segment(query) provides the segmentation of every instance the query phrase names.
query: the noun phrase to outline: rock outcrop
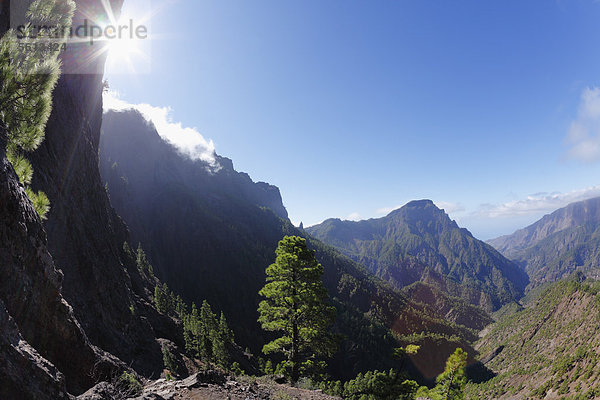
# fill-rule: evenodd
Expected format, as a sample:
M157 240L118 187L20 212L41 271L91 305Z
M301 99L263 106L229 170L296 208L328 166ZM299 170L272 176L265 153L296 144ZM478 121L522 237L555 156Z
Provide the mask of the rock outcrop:
M309 390L292 387L278 383L268 378L248 378L241 380L214 370L209 370L194 374L183 380L170 380L160 379L148 383L138 395L122 396L132 400L161 400L194 399L221 400L219 399L246 400L294 399L299 400L339 400L339 398L324 394L319 390ZM124 394L119 389L105 383L101 383L84 394L78 397L77 400L112 400L115 396Z
M61 296L62 275L55 267L46 246L46 235L41 222L2 149L0 156L0 299L4 304L6 312L14 319L22 337L44 357L49 360L68 377L66 386L74 393L83 391L119 363L91 345L72 313L72 309Z
M4 399L43 400L60 400L69 398L66 389L63 375L48 361L44 358L22 338L16 325L1 301L0 302L0 348L2 352L0 359L0 398Z

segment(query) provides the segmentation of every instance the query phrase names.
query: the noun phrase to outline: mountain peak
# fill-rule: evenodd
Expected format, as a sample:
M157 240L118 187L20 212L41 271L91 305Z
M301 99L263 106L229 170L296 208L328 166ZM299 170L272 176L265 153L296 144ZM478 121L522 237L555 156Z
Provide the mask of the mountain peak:
M429 206L433 206L437 208L431 199L422 199L420 200L415 200L411 201L404 206L405 207L424 208L425 208Z
M425 199L412 201L382 218L358 222L328 220L321 224L307 228L307 232L326 243L335 247L346 255L363 264L372 272L385 279L397 287L403 287L419 280L427 281L430 269L442 279L446 288L450 286L456 288L456 294L469 292L469 300L472 304L486 307L491 310L516 299L521 295L527 283L527 278L517 265L508 260L495 250L473 237L468 230L462 228L430 200Z
M449 227L458 228L455 222L451 220L444 210L437 207L432 200L425 199L421 200L415 200L410 202L398 209L393 211L382 219L395 220L399 220L412 226L416 224L428 223L432 221L436 221L445 227Z
M432 200L426 199L422 199L420 200L414 200L409 202L403 206L392 211L387 215L390 216L402 213L410 209L420 209L424 210L431 207L437 208Z

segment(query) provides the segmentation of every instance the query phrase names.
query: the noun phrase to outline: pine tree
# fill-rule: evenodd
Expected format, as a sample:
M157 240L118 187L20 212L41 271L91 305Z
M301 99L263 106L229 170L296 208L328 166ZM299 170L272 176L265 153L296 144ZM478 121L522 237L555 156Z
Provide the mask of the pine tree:
M124 242L123 246L123 250L126 256L130 258L133 258L133 253L129 244L127 243L129 242Z
M455 352L448 358L444 372L438 376L436 380L437 384L435 390L440 396L438 397L442 400L457 400L465 398L463 393L466 382L466 377L465 372L467 361L467 354L461 348L457 348Z
M177 316L181 319L183 319L186 314L188 313L187 306L184 302L180 295L177 295L176 299L176 303L175 310L177 314Z
M30 186L34 170L24 154L37 149L43 140L45 127L52 108L52 92L60 74L59 52L51 46L50 38L58 39L58 44L64 43L75 7L74 2L70 0L36 0L30 5L27 14L30 24L28 28L18 33L24 37L18 37L14 30L8 31L0 40L0 152L5 152L34 207L41 218L45 220L51 204L43 192L34 192ZM34 32L32 26L42 25L48 28L42 32Z
M162 349L163 359L164 368L168 370L173 374L177 374L178 371L177 364L175 357L166 345L163 345Z
M322 281L323 268L316 260L314 252L307 247L305 239L294 236L286 236L279 243L276 253L276 261L266 269L267 282L258 294L266 298L259 305L259 320L264 330L282 332L284 335L262 347L265 354L281 352L287 355L286 365L290 370L290 377L293 384L299 379L301 366L316 355L331 355L336 347L333 337L328 331L335 317L335 308L329 305L327 293Z
M200 357L208 361L214 361L213 342L215 338L214 332L216 332L216 320L211 308L207 301L204 300L201 307L200 312L199 353Z
M136 262L138 269L142 272L147 272L150 277L154 276L153 272L153 268L149 261L148 260L146 255L141 245L141 243L138 243L138 246L136 254Z
M273 366L271 360L267 360L264 367L264 373L268 375L272 375L274 372Z
M154 301L156 309L161 313L167 313L168 309L167 308L167 300L166 295L161 287L162 286L157 285L155 286L154 297Z
M191 333L191 342L189 347L193 350L193 354L197 357L199 357L199 340L198 340L200 329L200 319L197 307L193 302L191 312L189 319L189 329Z
M233 335L227 324L227 321L222 311L219 320L218 327L216 331L212 342L213 346L213 353L215 361L217 364L225 368L229 365L229 354L227 349L233 341Z

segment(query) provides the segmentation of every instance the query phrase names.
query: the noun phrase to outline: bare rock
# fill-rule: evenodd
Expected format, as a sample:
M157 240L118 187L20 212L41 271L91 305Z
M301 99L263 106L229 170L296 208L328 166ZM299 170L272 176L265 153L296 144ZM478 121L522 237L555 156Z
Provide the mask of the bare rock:
M71 399L67 392L63 375L48 361L44 358L22 338L13 319L9 315L3 304L0 300L0 348L2 352L0 358L0 399L38 399L42 400L65 399Z
M112 400L118 398L117 391L114 386L107 382L101 382L88 390L83 394L77 397L77 400Z

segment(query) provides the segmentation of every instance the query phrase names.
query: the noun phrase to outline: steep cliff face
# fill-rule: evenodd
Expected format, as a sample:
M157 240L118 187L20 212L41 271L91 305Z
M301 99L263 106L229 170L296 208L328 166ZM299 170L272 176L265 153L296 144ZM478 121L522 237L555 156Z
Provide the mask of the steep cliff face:
M154 127L148 124L138 112L109 112L104 116L100 166L104 178L108 183L111 202L130 226L135 246L140 241L147 250L157 274L174 291L199 304L204 298L236 322L236 336L243 344L254 343L256 348L262 345L256 334L257 294L265 279L264 270L272 258L274 247L288 229L280 217L287 218L278 189L272 185L254 183L247 174L235 171L231 160L216 155L217 166L213 167L201 160L195 161L179 153L177 149L160 137ZM239 290L241 285L249 290Z
M4 304L7 315L3 316L4 324L11 331L8 315L15 321L23 338L44 357L52 362L67 378L66 382L69 390L74 393L78 393L93 385L96 380L108 375L111 369L116 368L118 362L91 345L72 313L71 307L65 302L61 295L62 274L56 270L46 246L46 235L40 220L27 197L3 151L0 151L0 299ZM29 360L40 361L26 367L34 371L49 363L36 357L30 358L24 356L22 366ZM14 345L17 332L13 332L7 338L10 352L24 354ZM26 349L25 353L33 354Z
M54 106L46 131L45 141L31 158L35 171L33 186L37 190L42 190L48 195L52 207L45 225L48 235L48 246L56 264L64 272L63 293L92 342L127 362L144 374L157 373L162 370L160 348L153 339L156 335L144 315L131 313L130 307L140 310L148 309L150 290L144 286L143 280L135 266L127 263L122 246L129 239L126 227L111 207L99 175L97 161L97 150L101 119L101 76L66 75L62 77L54 93Z
M166 337L178 343L182 341L173 322L157 313L151 305L151 294L155 283L142 275L123 251L124 242L129 241L127 228L111 206L98 170L98 148L102 116L102 74L104 58L99 56L89 68L99 73L91 74L63 74L53 94L53 109L46 128L45 141L30 157L35 171L32 187L45 192L51 201L51 210L45 225L48 236L48 248L57 266L64 274L63 293L92 343L115 355L144 375L158 375L162 370L162 353L156 337ZM78 0L75 20L100 15L104 10L98 1ZM114 13L118 14L122 1L110 1ZM64 56L65 60L74 59L75 48L70 48Z
M537 222L510 235L488 241L505 255L520 264L530 276L531 288L547 282L554 282L576 271L580 271L591 277L596 279L600 278L600 197L574 203L545 216Z
M58 370L23 339L14 321L0 300L0 349L2 349L2 357L0 357L0 398L6 399L41 400L68 399L63 375Z
M71 308L61 295L63 275L56 267L47 246L46 232L17 178L4 152L6 143L0 143L0 328L2 332L2 355L0 362L0 398L67 398L66 390L72 393L80 393L94 384L97 380L106 378L124 366L120 361L91 344L75 317ZM8 29L9 2L4 0L1 5L0 22L0 35ZM25 10L30 2L24 1L16 4ZM57 166L39 166L39 171ZM60 103L60 98L54 101Z

